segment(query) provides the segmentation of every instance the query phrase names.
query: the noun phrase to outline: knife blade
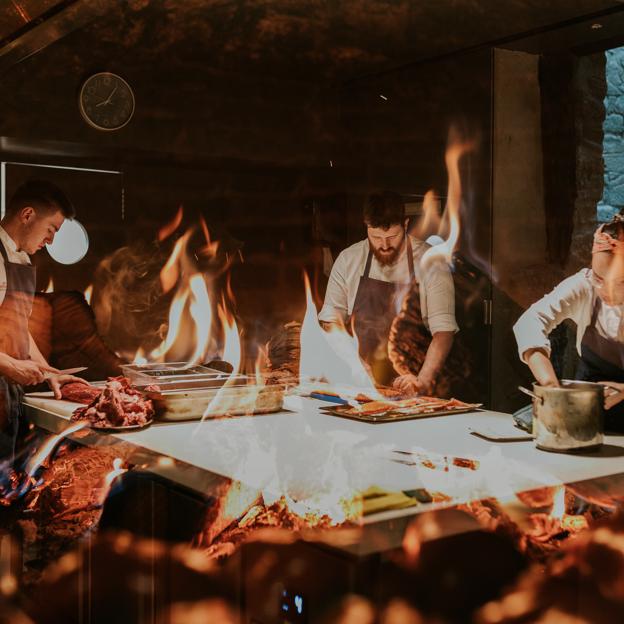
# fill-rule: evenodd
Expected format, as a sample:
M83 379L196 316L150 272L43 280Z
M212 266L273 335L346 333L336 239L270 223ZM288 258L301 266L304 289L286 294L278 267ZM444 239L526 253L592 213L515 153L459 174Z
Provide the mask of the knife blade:
M88 369L88 367L84 366L82 367L78 367L66 369L59 370L59 372L55 373L49 372L44 374L44 379L48 379L56 375L72 375L84 371Z

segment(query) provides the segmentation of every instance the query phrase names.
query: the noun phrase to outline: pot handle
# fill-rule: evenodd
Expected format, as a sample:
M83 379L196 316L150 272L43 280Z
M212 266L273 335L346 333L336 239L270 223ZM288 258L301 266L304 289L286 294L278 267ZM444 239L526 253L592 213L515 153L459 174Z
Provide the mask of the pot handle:
M518 389L525 394L531 397L537 401L541 403L545 402L544 401L543 397L540 397L530 390L522 386L518 386Z

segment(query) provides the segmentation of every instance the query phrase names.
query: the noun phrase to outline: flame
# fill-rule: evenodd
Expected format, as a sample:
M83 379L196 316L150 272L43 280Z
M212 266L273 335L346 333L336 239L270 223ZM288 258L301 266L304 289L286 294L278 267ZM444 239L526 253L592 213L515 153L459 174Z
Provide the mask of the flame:
M147 353L142 347L136 352L133 363L138 364L156 361L165 361L169 355L173 353L173 359L185 359L190 367L203 360L211 344L211 332L213 321L213 310L206 278L196 267L188 251L188 245L194 229L190 229L177 240L167 261L161 270L160 277L162 290L165 294L177 287L169 308L167 333L161 344Z
M54 291L54 282L52 277L50 277L48 284L44 292L47 293L53 293Z
M308 275L304 274L307 305L300 338L301 353L300 360L300 379L302 386L309 384L327 384L345 398L353 398L362 391L373 398L382 398L376 388L373 380L359 356L359 347L357 337L349 334L344 327L333 325L327 332L322 328L317 318L318 312L312 296Z
M448 232L443 243L435 245L426 251L421 260L421 265L425 267L436 259L444 259L448 264L452 263L453 254L459 240L460 230L460 216L462 195L461 178L459 168L460 159L467 153L473 150L475 146L475 141L460 141L456 136L452 128L449 134L449 145L446 150L445 161L448 174L448 181L447 202L438 234L442 234L448 223ZM424 215L432 219L430 205Z
M439 213L439 200L433 190L429 190L425 195L423 202L423 212L421 217L417 224L412 229L411 234L417 238L425 241L430 235L440 233L442 225L442 220Z
M237 325L235 319L229 312L223 300L218 309L218 315L224 331L224 346L222 359L232 365L233 369L232 375L237 374L240 369L242 356L241 343Z
M165 294L171 291L180 278L181 270L180 266L190 238L193 230L189 230L175 242L174 248L168 260L160 272L160 277L162 289Z
M177 293L172 302L169 312L167 336L160 346L153 350L149 356L149 360L157 360L162 359L175 343L182 325L181 320L190 292L184 289Z
M219 248L219 241L212 241L207 225L203 217L200 217L200 224L206 241L206 245L199 250L198 253L203 256L214 257L216 256Z
M139 348L135 354L134 358L132 360L132 364L138 365L147 364L148 360L146 355L144 351L140 346Z
M184 212L182 204L180 205L176 214L170 222L165 225L159 230L158 235L158 241L162 242L170 236L177 230L180 225L182 221Z
M71 425L58 434L50 436L39 451L30 459L25 469L27 475L32 478L43 463L51 454L61 440L69 435L78 431L88 426L88 422L84 421L78 421L72 425Z
M93 285L91 284L85 289L84 293L84 297L87 302L90 306L93 293Z
M263 391L265 384L260 368L263 357L263 352L259 351L256 363L254 376L242 377L238 374L242 371L243 362L241 340L236 320L227 307L224 298L218 308L218 316L224 332L224 343L222 359L232 365L233 370L229 377L210 402L204 412L201 422L208 417L231 415L252 414L257 404L259 394Z
M552 518L562 520L565 514L565 487L560 485L557 489L554 495L552 509L550 515Z
M128 469L123 467L123 460L120 458L115 458L113 461L113 467L111 471L105 476L104 481L105 488L107 493L115 479L122 474L126 473Z
M201 360L206 352L210 339L210 331L212 323L212 305L208 293L205 279L202 275L198 274L190 278L189 286L191 294L189 308L191 316L194 320L196 337L195 340L195 350L190 359L191 366L195 364Z
M552 509L549 516L554 520L558 520L562 529L574 533L582 530L588 528L588 524L587 520L583 515L567 514L566 509L565 498L566 490L565 486L560 486L557 490L554 496Z

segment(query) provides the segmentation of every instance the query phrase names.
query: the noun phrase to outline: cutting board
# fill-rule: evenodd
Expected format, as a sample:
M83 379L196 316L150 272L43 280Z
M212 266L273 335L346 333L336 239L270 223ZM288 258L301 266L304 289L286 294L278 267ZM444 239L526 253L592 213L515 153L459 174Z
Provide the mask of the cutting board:
M76 408L85 406L83 404L62 400L55 400L51 391L49 392L38 392L26 394L24 398L24 402L29 405L51 412L69 420Z

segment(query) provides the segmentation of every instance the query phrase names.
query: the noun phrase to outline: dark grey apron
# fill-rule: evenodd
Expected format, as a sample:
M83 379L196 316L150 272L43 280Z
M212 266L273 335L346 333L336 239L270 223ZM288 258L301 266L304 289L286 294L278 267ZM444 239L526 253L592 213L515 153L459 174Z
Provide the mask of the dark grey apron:
M0 350L17 359L28 360L30 351L28 322L31 313L36 285L36 269L32 266L9 262L5 245L0 241L0 253L3 259L6 272L7 288L4 300L0 306ZM13 461L18 428L22 411L22 401L23 391L21 386L4 377L0 377L0 459Z
M364 272L360 278L352 312L353 327L359 341L360 356L370 366L377 383L388 385L396 374L388 357L388 339L392 323L397 314L397 283L369 278L373 255L372 250L369 250ZM406 253L411 285L415 279L415 271L411 241L406 236Z
M586 329L582 339L581 348L581 357L576 374L576 379L595 382L604 381L624 382L624 344L614 339L604 337L596 330L596 323L602 300L596 298L590 324ZM609 410L605 412L605 428L609 431L624 432L624 403L620 403Z

